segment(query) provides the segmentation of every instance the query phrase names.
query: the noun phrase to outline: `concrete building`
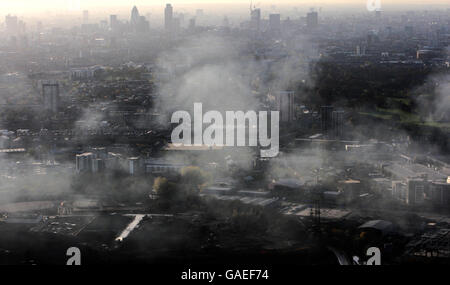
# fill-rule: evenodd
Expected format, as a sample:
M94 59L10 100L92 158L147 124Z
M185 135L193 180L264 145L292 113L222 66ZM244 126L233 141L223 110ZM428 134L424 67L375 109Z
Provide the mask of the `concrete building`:
M117 31L119 27L119 22L117 16L118 15L110 15L110 27L111 31Z
M90 152L86 153L82 154L76 155L76 169L78 173L95 173L102 172L106 169L105 162L103 159L97 157L94 153Z
M141 168L142 163L141 163L142 161L138 158L140 157L130 157L132 158L128 158L129 167L129 171L128 171L130 175L135 175L141 173L142 166Z
M294 91L280 91L276 93L276 103L277 109L280 113L280 121L283 122L291 122L295 119L294 112Z
M428 196L427 197L432 200L433 205L440 206L446 206L446 207L450 206L450 176L448 182L432 182L429 188Z
M171 31L173 27L173 8L171 4L166 4L165 11L164 16L165 14L164 21L164 25L166 32L171 32Z
M13 35L17 34L19 29L18 20L17 16L14 16L8 15L6 16L5 17L5 24L6 32L11 35Z
M177 17L172 19L172 23L171 32L174 34L178 34L180 31L181 27L181 23L180 18Z
M316 29L318 26L319 25L318 20L318 13L314 11L310 11L312 12L307 13L306 23L308 31L309 30Z
M337 110L332 112L332 134L335 138L339 138L342 137L344 130L344 118L345 112L341 110Z
M414 206L419 205L429 205L443 207L450 207L450 183L447 182L448 176L428 167L415 163L411 163L403 165L395 163L394 164L383 167L383 171L393 179L392 186L392 194L393 198L408 205Z
M145 173L160 174L175 174L180 172L182 168L186 166L185 164L181 163L176 163L160 159L153 158L143 159L143 165Z
M321 120L321 128L324 133L324 134L328 134L332 129L333 125L333 113L334 107L330 106L321 106L320 110Z
M88 24L89 20L89 14L88 10L83 10L82 14L83 20L82 19L83 24Z
M169 175L176 174L180 173L181 169L187 165L180 163L173 162L162 159L156 158L148 158L132 157L128 157L127 160L127 170L128 174L132 175L136 175L146 173L157 175Z
M251 10L250 29L255 31L258 32L260 31L261 13L261 11L258 7L258 9L251 9Z
M281 30L281 21L280 14L270 14L269 17L269 31L272 33L279 33Z
M87 80L91 79L102 70L104 69L103 67L99 66L92 66L90 67L76 68L72 68L70 71L71 80Z
M419 205L424 203L426 193L428 192L428 188L430 184L428 182L426 179L419 179L415 178L417 179L408 179L407 181L407 185L405 199L406 204L411 205Z
M136 29L136 32L140 33L144 33L149 31L150 30L150 26L149 22L146 18L145 16L140 16L138 22Z
M95 148L91 151L76 155L76 173L94 173L103 172L107 167L108 151L104 148Z
M43 83L42 86L43 101L44 109L51 112L55 113L58 111L59 103L59 84L57 83Z
M195 18L191 18L189 21L189 29L190 31L194 31L196 26L196 20Z

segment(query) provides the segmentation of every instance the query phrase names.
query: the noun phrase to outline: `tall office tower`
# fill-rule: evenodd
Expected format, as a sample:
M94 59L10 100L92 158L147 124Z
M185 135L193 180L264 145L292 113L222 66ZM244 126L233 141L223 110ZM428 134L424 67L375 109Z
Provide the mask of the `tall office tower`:
M150 27L149 20L148 22L145 16L140 16L139 19L136 31L140 33L144 33L149 31Z
M225 16L222 22L222 26L226 28L228 28L230 23L229 24L229 20L227 16Z
M328 133L332 128L332 117L333 109L335 109L331 106L321 106L320 110L321 120L321 124L322 132L328 134Z
M361 56L361 49L360 45L357 45L356 48L356 54L357 56Z
M177 17L172 19L172 24L171 31L176 34L178 34L180 30L181 26L181 23L180 18Z
M131 14L130 23L133 29L134 29L138 26L139 22L140 15L139 14L138 10L136 6L135 5L132 9Z
M370 31L367 35L367 41L366 39L367 45L368 47L372 47L372 46L376 40L377 38L377 37L374 31Z
M364 44L360 44L356 46L356 55L359 56L365 56L366 54L366 46Z
M276 97L277 109L280 113L279 117L281 122L292 122L294 119L294 91L281 91L277 92Z
M110 27L111 31L117 31L119 24L118 20L117 15L110 15Z
M17 16L14 16L8 15L6 16L5 17L5 22L6 32L10 34L10 35L17 34L19 29L18 20Z
M251 16L250 27L252 30L259 31L260 29L261 11L259 8L257 9L251 9Z
M76 171L79 173L95 173L102 172L106 169L108 158L108 154L106 149L101 148L99 149L93 149L92 152L88 152L76 155Z
M344 116L345 112L341 110L337 110L332 112L332 122L333 134L336 139L337 137L337 139L342 137L344 129Z
M18 27L18 33L21 34L25 34L26 32L26 23L23 21L19 20L17 25Z
M281 31L281 25L280 14L270 14L269 17L269 28L270 32L275 33L277 33Z
M180 13L179 12L178 17L180 20L181 25L185 24L184 23L185 18L185 14L184 13Z
M191 18L189 21L189 30L193 31L195 29L196 25L196 20L195 18Z
M307 13L307 18L306 20L307 24L307 28L310 29L314 29L318 27L318 13L314 11L310 11L312 12Z
M59 101L59 84L57 83L43 83L42 86L43 101L44 105L44 109L52 112L55 113L58 111Z
M375 11L375 15L378 20L381 19L382 15L382 11L378 9L378 10Z
M43 29L43 25L41 21L38 21L37 23L36 32L41 33Z
M77 154L76 157L76 169L78 173L83 172L91 172L92 170L92 162L94 158L94 155L91 153L85 153L81 154Z
M82 20L83 24L87 24L89 20L89 14L88 10L84 10L82 13L83 18Z
M165 30L167 31L171 31L173 23L173 8L171 4L166 4L165 12L165 16L164 21L165 19Z

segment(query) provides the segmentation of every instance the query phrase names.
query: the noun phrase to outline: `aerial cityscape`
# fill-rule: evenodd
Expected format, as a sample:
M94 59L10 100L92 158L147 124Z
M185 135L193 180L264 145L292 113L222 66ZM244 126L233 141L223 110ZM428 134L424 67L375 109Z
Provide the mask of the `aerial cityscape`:
M298 1L236 1L232 3L162 1L113 1L109 4L83 1L18 1L1 1L0 35L0 265L227 264L232 260L263 267L275 264L308 265L389 265L450 264L450 3L443 1L413 1L410 6L401 1L384 5L383 0L302 2ZM214 274L202 276L190 271L177 273L180 279L221 278ZM248 279L270 279L271 271L249 272ZM223 273L227 279L241 279L244 273Z

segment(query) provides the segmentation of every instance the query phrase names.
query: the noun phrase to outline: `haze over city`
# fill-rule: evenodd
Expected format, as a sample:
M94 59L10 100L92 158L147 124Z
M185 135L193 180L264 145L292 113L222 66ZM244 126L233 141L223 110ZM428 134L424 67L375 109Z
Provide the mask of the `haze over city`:
M450 4L446 1L379 1L380 7L364 0L330 1L117 1L0 1L0 264L88 265L93 264L144 264L156 270L170 263L165 269L173 280L204 279L211 282L221 277L228 279L272 279L272 268L305 265L385 265L450 264ZM262 271L252 275L238 270L222 270L231 264L252 264ZM218 265L223 272L193 272L187 265Z
M85 9L90 9L99 13L103 9L111 10L118 9L124 9L131 5L136 5L144 9L148 8L152 9L156 9L166 4L167 1L163 1L159 0L155 1L141 0L130 1L126 0L96 0L94 1L84 0L16 0L12 1L6 0L0 0L0 11L3 13L12 13L35 14L40 12L69 13ZM360 10L366 7L368 1L364 0L302 0L298 1L286 0L257 0L253 1L241 0L224 0L220 1L202 0L173 0L171 3L185 9L194 8L204 8L208 7L213 12L221 11L226 13L226 9L232 9L245 7L249 7L250 3L262 7L320 7L327 10L346 7L351 9ZM428 9L432 9L440 7L448 7L450 4L445 0L381 0L382 7L386 9L416 9L421 8Z

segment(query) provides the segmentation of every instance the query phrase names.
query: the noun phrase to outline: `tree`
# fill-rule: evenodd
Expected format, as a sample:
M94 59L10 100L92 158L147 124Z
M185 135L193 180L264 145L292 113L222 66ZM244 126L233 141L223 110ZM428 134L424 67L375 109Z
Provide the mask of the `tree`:
M194 194L194 195L198 194L200 190L209 179L209 177L207 173L202 170L198 167L192 166L187 166L189 167L184 167L181 171L181 178L180 185L184 185L183 186L187 192L188 195Z
M154 180L153 189L161 200L166 201L171 201L175 198L177 190L175 186L176 185L171 184L166 178L162 177L158 177Z

